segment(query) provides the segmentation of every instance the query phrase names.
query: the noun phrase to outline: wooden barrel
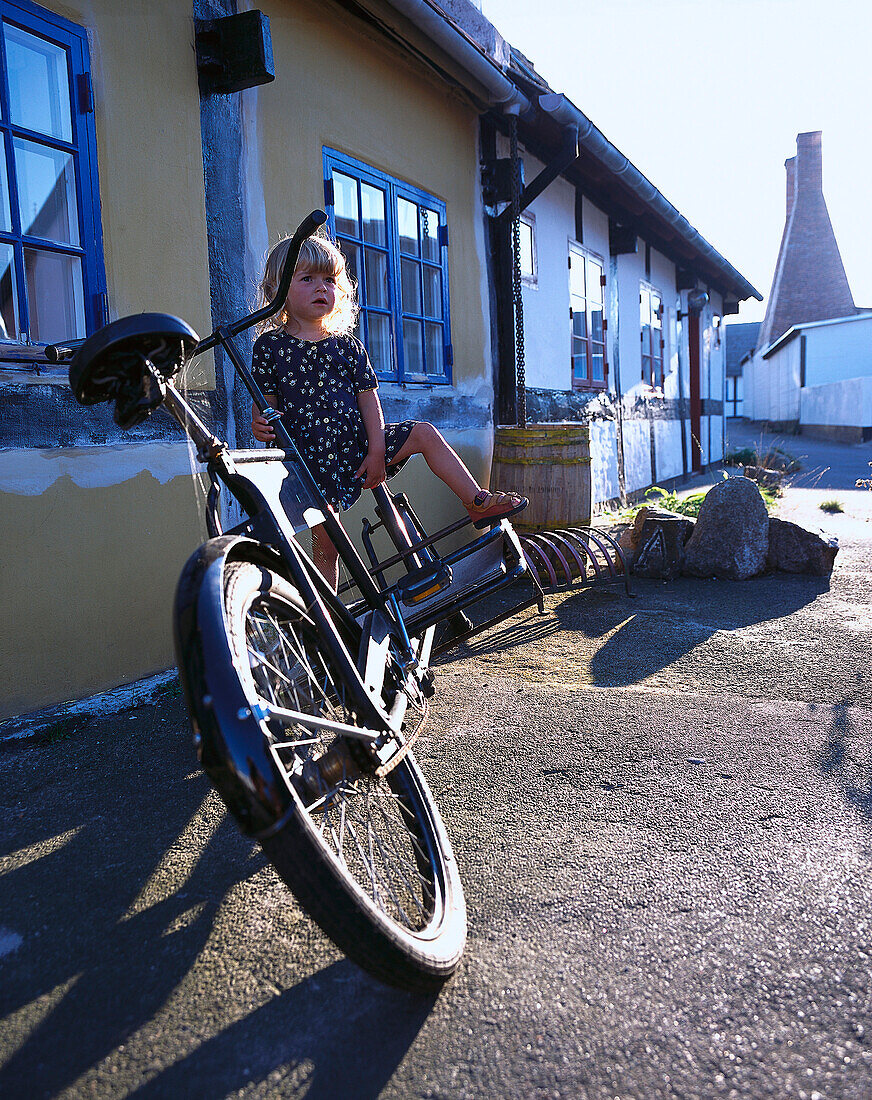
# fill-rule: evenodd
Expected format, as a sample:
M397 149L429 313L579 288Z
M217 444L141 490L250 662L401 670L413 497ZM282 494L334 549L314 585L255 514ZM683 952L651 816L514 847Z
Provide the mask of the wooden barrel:
M519 493L529 498L529 506L510 521L520 530L556 529L576 525L588 525L591 518L591 485L589 427L581 425L530 424L526 428L502 426L495 428L495 444L491 483L492 488Z

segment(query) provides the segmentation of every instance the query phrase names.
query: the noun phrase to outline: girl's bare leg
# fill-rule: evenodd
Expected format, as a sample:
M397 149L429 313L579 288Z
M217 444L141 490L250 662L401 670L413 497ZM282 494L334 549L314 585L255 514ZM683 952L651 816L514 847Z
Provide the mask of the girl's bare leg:
M422 455L433 473L443 481L460 499L464 503L470 502L481 489L461 459L434 426L424 421L415 424L409 437L395 457L397 462L416 454Z
M337 550L329 536L324 525L320 525L312 529L312 541L313 561L316 567L332 587L333 591L337 591L339 582L339 559Z

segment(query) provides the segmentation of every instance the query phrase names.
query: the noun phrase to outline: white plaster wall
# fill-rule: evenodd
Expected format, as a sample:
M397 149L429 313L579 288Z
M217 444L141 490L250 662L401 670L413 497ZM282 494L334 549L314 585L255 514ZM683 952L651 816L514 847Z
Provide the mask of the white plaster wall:
M866 375L872 375L872 313L867 317L802 330L806 340L806 386L816 386L835 381L851 379ZM793 339L790 346L800 343L801 336Z
M625 487L627 492L633 492L653 484L650 458L650 422L646 420L637 420L623 419Z
M566 391L571 389L571 366L569 306L570 302L567 260L569 239L574 236L575 210L575 188L559 177L527 209L535 218L535 246L537 261L537 286L522 286L524 314L526 376L528 386ZM531 182L544 166L528 154L524 154L525 180Z
M745 369L745 417L756 420L787 421L800 419L800 339L795 339L764 360L758 353Z
M638 252L617 256L617 271L618 287L617 292L620 327L618 339L620 362L620 384L622 394L626 397L642 390L639 309L640 284L644 277L644 243L640 237Z
M617 498L619 493L617 454L617 431L615 421L597 421L590 424L591 488L592 504L596 505Z
M681 424L678 420L653 420L652 424L654 435L656 468L654 472L654 481L658 483L682 474Z
M802 424L847 426L867 428L872 427L872 374L866 376L832 382L824 385L810 386L801 391L800 420Z
M582 206L582 218L584 238L583 246L601 257L603 261L607 278L609 274L609 241L608 216L585 197Z

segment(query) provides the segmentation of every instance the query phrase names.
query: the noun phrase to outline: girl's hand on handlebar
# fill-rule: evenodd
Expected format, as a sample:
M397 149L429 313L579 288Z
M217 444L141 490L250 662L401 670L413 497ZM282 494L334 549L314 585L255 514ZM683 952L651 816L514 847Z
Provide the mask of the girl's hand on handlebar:
M356 473L355 477L364 479L363 489L371 489L384 482L386 478L385 458L384 454L369 452Z
M255 409L253 409L252 418L252 431L254 438L260 442L271 443L275 441L275 433L273 429L263 416Z

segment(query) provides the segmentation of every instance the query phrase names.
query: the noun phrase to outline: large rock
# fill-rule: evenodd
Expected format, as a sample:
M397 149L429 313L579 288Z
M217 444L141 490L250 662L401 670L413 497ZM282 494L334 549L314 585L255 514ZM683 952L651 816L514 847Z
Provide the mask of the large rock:
M769 547L767 557L767 565L769 569L787 572L827 576L831 574L838 549L838 540L808 530L794 523L773 517L769 519Z
M684 573L695 576L742 580L762 572L766 565L769 540L769 519L765 504L755 483L743 477L726 479L713 487L703 501L694 530L685 548Z

